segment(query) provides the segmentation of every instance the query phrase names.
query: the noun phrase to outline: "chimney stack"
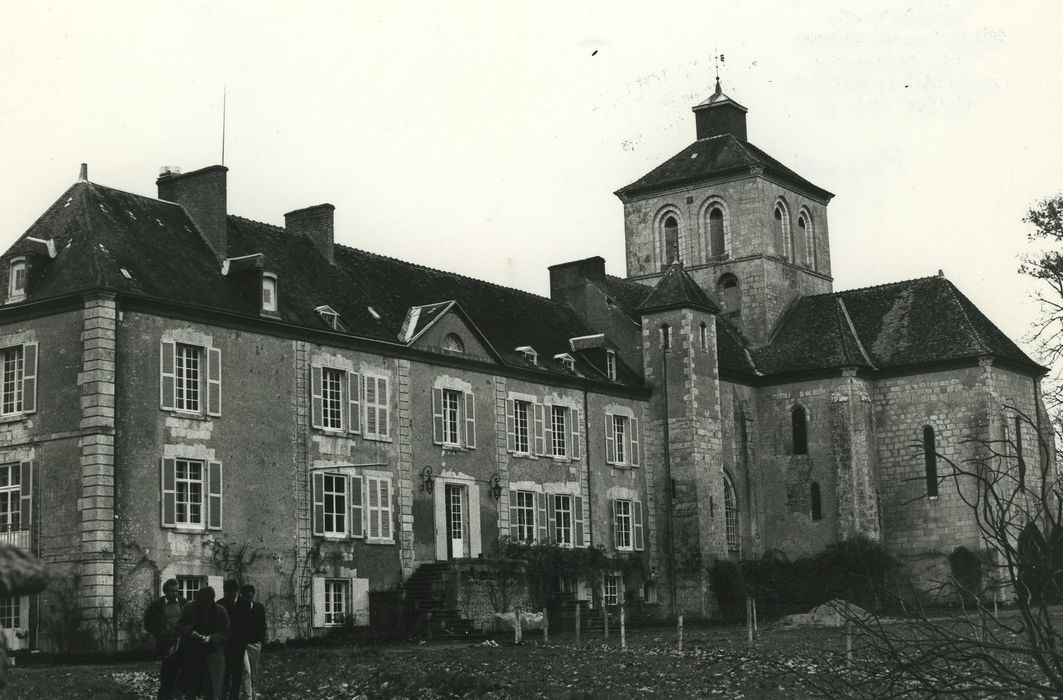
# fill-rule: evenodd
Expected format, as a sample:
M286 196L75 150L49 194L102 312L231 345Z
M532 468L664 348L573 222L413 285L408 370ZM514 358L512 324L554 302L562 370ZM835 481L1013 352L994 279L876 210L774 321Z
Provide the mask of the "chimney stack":
M156 183L159 199L176 203L181 205L212 248L219 259L225 259L227 255L227 167L216 165L182 174L179 168L169 167L162 168Z
M324 203L285 213L285 227L289 234L307 236L330 264L334 262L334 204Z

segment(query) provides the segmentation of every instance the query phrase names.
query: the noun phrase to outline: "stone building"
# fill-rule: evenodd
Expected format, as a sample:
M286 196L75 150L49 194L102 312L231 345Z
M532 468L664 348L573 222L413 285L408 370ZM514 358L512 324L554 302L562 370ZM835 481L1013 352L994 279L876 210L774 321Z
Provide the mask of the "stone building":
M0 621L10 646L62 647L138 643L142 608L164 580L175 576L186 593L236 574L256 582L267 605L272 636L315 635L345 624L370 625L423 591L441 591L465 618L479 619L491 605L456 574L475 566L500 538L572 547L599 546L638 563L589 587L560 581L591 605L641 600L650 614L712 615L708 569L720 558L756 557L771 549L803 555L859 533L880 540L922 577L932 576L956 547L982 548L972 515L932 462L912 460L914 442L932 438L941 457L969 457L965 436L1013 439L1020 452L1034 450L1034 429L1021 432L1016 410L1041 422L1040 368L941 276L843 292L833 292L826 209L831 196L748 142L744 106L717 92L695 108L696 141L617 194L626 212L627 278L606 275L604 259L591 258L550 267L550 299L335 244L332 204L289 211L281 228L228 213L226 167L161 172L156 199L91 183L86 170L0 259L0 345L4 366L0 418L0 535L38 554L52 569L55 584L42 595L0 601Z

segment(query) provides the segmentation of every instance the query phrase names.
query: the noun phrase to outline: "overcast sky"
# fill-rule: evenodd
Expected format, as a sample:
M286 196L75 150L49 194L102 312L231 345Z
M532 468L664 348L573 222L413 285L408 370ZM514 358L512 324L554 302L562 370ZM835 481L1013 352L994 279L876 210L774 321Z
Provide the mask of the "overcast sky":
M1063 2L954 2L930 9L890 3L792 3L202 2L0 2L0 248L5 248L75 180L82 161L94 182L151 196L160 165L193 169L221 162L222 88L228 92L226 151L230 213L281 225L286 211L323 202L336 204L337 242L548 295L547 265L600 254L612 274L625 275L622 206L612 194L695 140L692 107L712 92L714 52L725 54L721 77L728 94L747 107L749 140L835 196L828 210L836 290L936 274L939 268L1012 337L1022 338L1035 314L1027 282L1016 274L1017 257L1027 246L1022 214L1035 201L1063 190Z

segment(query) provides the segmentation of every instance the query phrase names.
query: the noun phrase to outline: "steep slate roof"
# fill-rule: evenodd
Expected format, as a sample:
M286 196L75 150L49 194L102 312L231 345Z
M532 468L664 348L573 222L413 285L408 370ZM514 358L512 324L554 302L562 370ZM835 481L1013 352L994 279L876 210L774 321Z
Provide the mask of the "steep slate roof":
M820 199L828 199L834 197L831 193L813 184L754 145L731 134L724 134L696 141L636 181L616 191L616 195L625 200L671 187L745 173L753 166L763 167L766 174L773 175Z
M681 264L676 263L669 266L665 273L639 308L640 312L645 313L676 308L694 308L713 313L719 313L720 309L715 303L711 301L698 284L686 273Z
M767 374L852 367L871 367L882 370L993 356L1034 372L1043 370L983 314L948 280L942 277L928 277L872 287L801 298L785 317L770 344L753 352L757 366Z

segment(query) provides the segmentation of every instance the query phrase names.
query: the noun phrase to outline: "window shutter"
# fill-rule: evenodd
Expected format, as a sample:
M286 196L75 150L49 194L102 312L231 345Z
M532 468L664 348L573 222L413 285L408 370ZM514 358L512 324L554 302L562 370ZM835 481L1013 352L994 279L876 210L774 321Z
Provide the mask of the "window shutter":
M539 543L545 543L547 540L547 515L546 494L542 493L536 493L538 524L538 537Z
M385 377L377 377L377 391L379 404L378 411L378 427L380 435L390 438L389 403L389 379Z
M555 542L557 538L556 531L556 496L553 494L546 494L547 512L547 537L549 542Z
M639 466L639 421L633 417L630 421L630 453L628 461L631 466L635 467Z
M36 411L37 364L37 357L38 343L28 343L23 346L23 402L22 411L25 413L32 413Z
M475 448L476 444L475 411L474 393L468 392L464 394L465 412L465 443L467 447Z
M577 547L586 547L584 530L583 509L583 500L581 496L575 496L572 500L573 506L574 538L574 545Z
M607 464L614 464L616 461L616 453L613 426L614 419L612 413L605 413L605 420L606 460Z
M312 579L312 627L325 627L325 578L315 575Z
M515 543L519 540L518 517L518 510L517 506L518 498L518 492L514 491L509 491L509 516L510 520L509 531L510 540Z
M534 414L534 446L535 454L540 455L545 455L544 430L544 408L543 404L537 402L533 404Z
M217 530L222 529L223 506L222 499L222 463L211 460L208 464L208 493L207 497L208 529Z
M443 389L437 388L432 390L433 428L433 442L436 444L442 444L444 435L443 416Z
M219 348L210 347L206 349L207 363L207 414L213 416L220 416L222 411L221 374L221 352Z
M356 474L350 476L350 497L351 509L350 520L351 524L350 529L350 535L354 538L360 538L364 537L364 493L363 486L364 480L361 475Z
M322 471L314 471L312 474L312 501L313 505L312 518L312 531L314 535L322 536L324 532L324 475Z
M554 455L553 442L553 406L549 405L543 405L543 453L547 455Z
M515 401L512 399L506 399L506 423L507 445L507 450L511 452L515 451L516 447L515 438Z
M176 343L169 341L162 341L160 348L160 405L163 410L173 410L175 405L176 374L175 369L175 355Z
M380 495L378 489L378 480L369 477L368 482L368 509L369 513L368 532L369 539L376 539L381 537L380 512Z
M620 530L617 512L617 503L615 499L610 500L612 521L614 526L614 540L613 542L614 548L618 548L621 539L619 530Z
M323 390L322 367L318 366L311 366L311 423L313 428L323 428Z
M380 492L380 537L383 539L392 539L391 505L390 480L385 478L378 481Z
M23 461L20 465L20 530L32 530L32 492L33 486L32 482L33 462L29 461Z
M162 463L161 475L162 479L161 488L162 496L161 500L162 522L162 527L174 527L176 523L176 464L174 458L163 458Z
M347 376L348 406L348 432L356 434L360 432L362 423L361 398L361 381L360 374L356 372L349 372ZM370 403L367 396L367 404ZM367 428L367 432L373 432Z
M375 435L380 433L376 408L378 400L378 395L376 377L365 377L363 382L366 408L365 413L365 429L367 435Z
M572 422L571 431L571 438L570 457L575 460L581 459L580 440L580 426L581 412L577 409L570 409L569 414Z
M643 514L642 503L639 501L632 501L633 521L633 542L635 550L640 551L644 550L643 531Z

